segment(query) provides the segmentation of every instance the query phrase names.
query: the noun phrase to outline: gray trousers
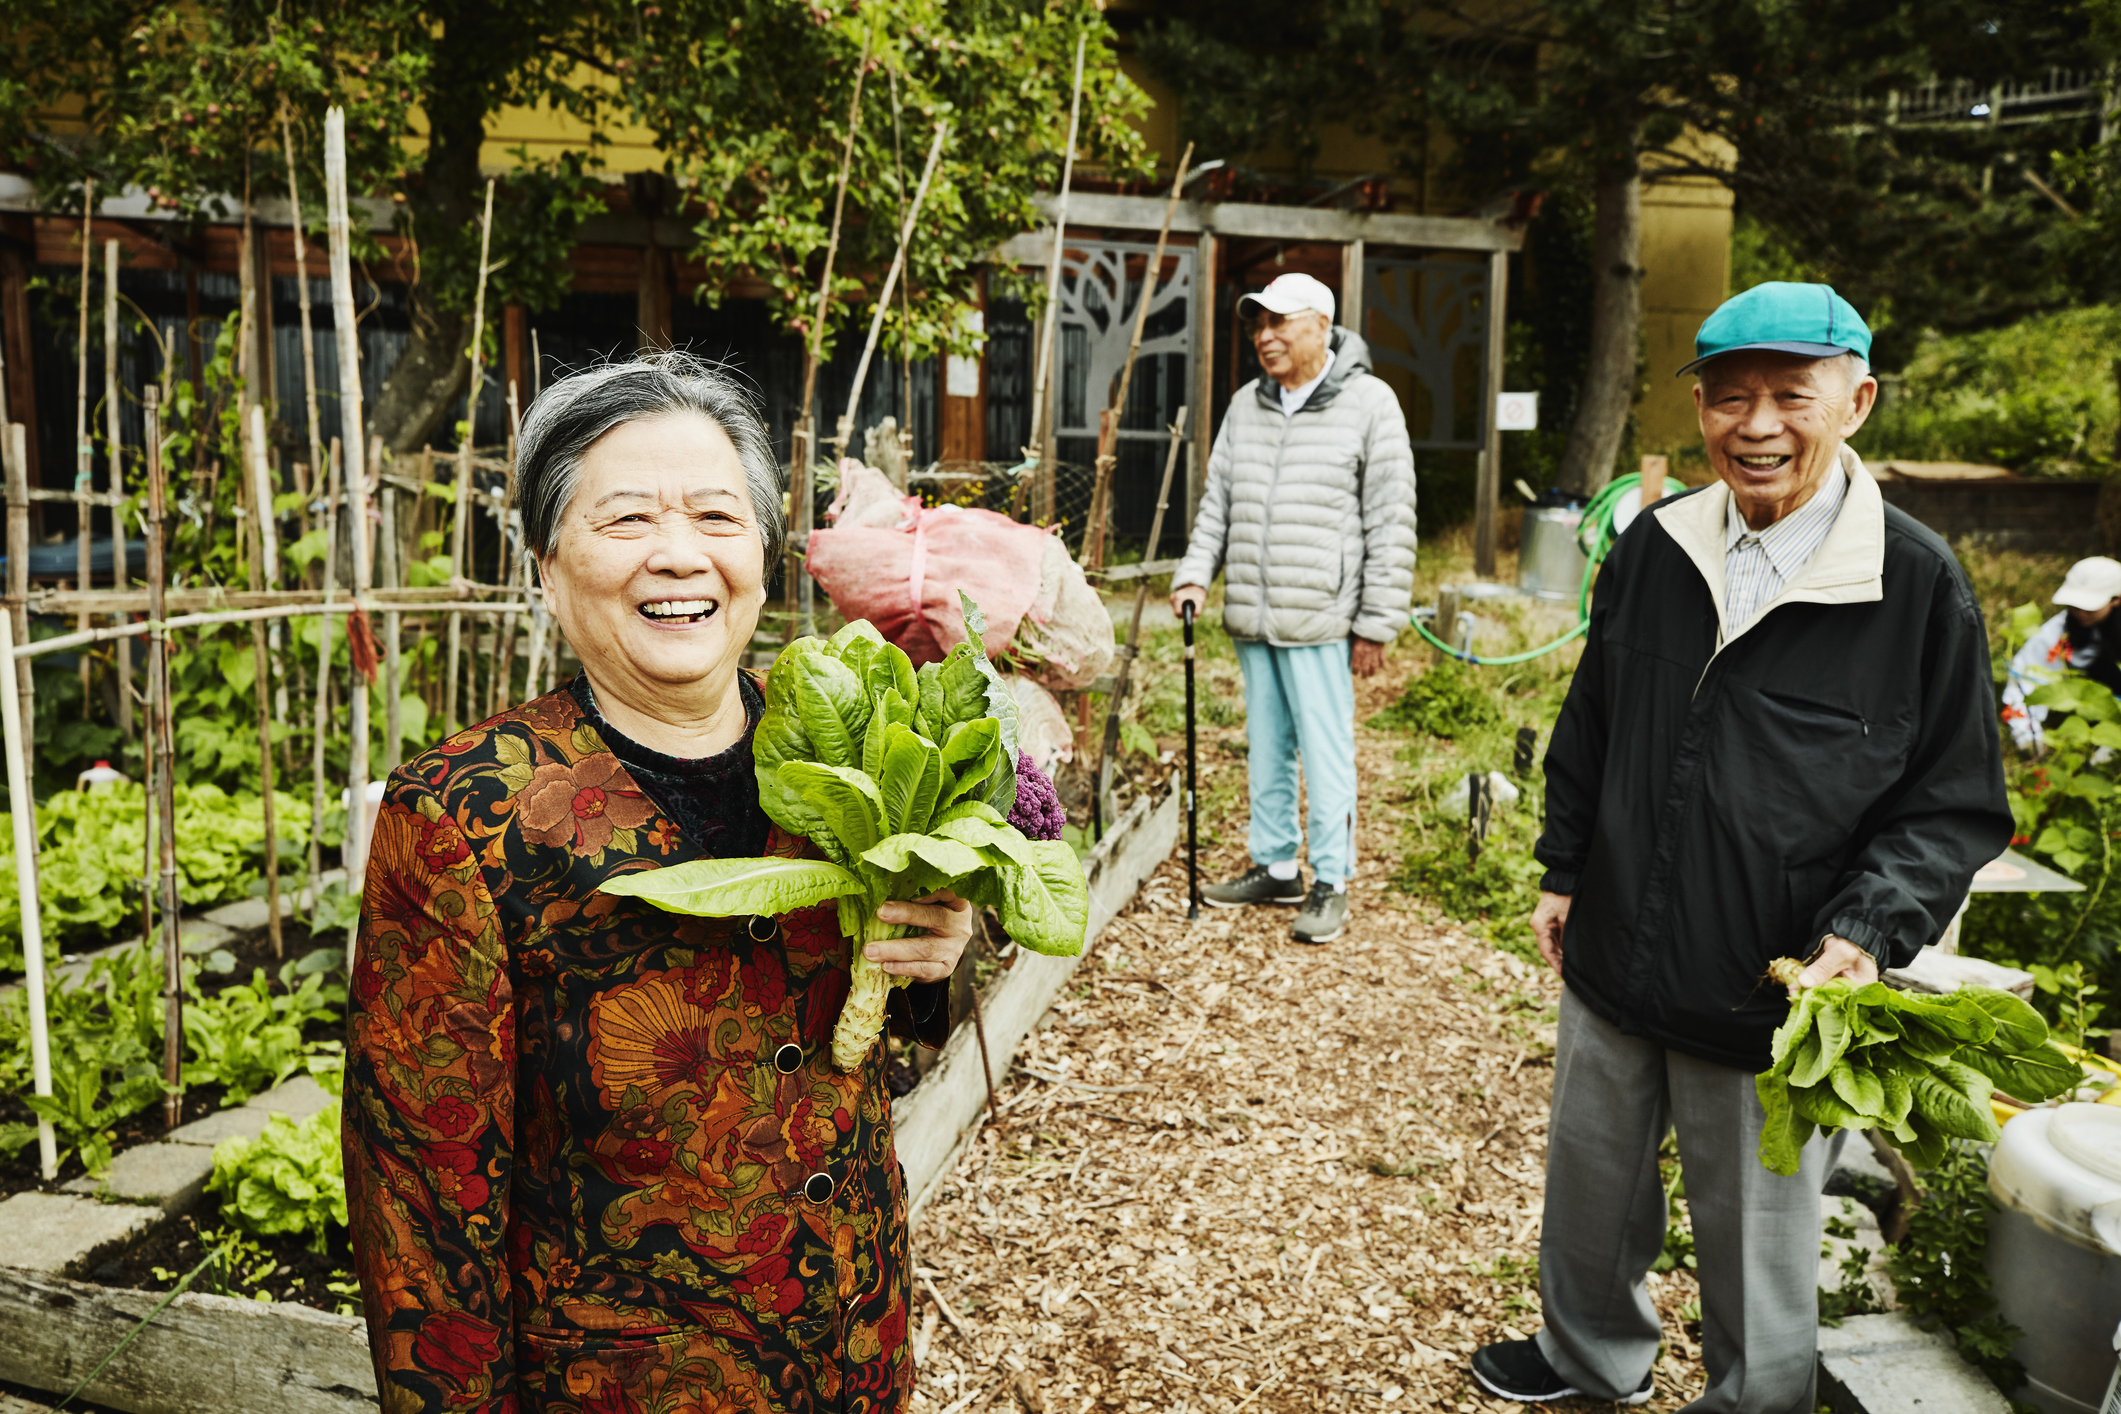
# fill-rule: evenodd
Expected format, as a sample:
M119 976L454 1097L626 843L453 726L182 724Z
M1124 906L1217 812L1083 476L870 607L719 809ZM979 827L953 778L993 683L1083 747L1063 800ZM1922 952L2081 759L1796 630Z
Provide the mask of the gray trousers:
M1666 1128L1676 1128L1698 1262L1707 1389L1685 1414L1810 1414L1815 1407L1818 1266L1821 1246L1820 1192L1830 1164L1829 1141L1815 1135L1794 1177L1772 1175L1756 1157L1764 1120L1751 1073L1696 1059L1619 1031L1565 990L1560 1009L1540 1257L1544 1328L1536 1335L1540 1349L1559 1374L1589 1395L1615 1400L1634 1393L1655 1361L1662 1331L1643 1279L1661 1250L1668 1217L1656 1157Z

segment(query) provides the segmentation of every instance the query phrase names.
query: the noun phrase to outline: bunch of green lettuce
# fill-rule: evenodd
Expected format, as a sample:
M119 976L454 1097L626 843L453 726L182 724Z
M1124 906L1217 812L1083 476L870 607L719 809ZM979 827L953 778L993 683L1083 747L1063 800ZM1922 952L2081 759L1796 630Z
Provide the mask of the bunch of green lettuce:
M2043 1101L2082 1083L2082 1068L2050 1040L2046 1023L2028 1004L2005 991L1967 987L1946 995L1902 993L1877 982L1859 987L1837 978L1796 994L1790 1015L1772 1039L1772 1068L1756 1077L1756 1089L1767 1116L1758 1152L1764 1165L1777 1174L1795 1174L1801 1148L1818 1129L1879 1129L1917 1168L1933 1168L1945 1158L1953 1138L1993 1142L2000 1136L1989 1099L1997 1089L2027 1103ZM1790 983L1802 964L1783 958L1769 972L1776 980Z
M754 751L762 808L776 824L815 843L827 859L708 859L621 876L602 886L605 892L644 899L669 911L704 916L777 914L836 898L841 931L854 943L853 982L832 1041L834 1063L845 1071L859 1066L882 1030L889 989L905 983L868 961L865 945L915 931L878 920L879 906L948 889L975 904L994 907L1011 939L1028 950L1065 957L1081 953L1088 925L1088 885L1072 849L1060 841L1031 841L1006 821L1015 799L1016 730L1014 697L984 655L979 610L965 597L967 641L919 672L866 621L854 621L830 639L800 638L781 654L768 677Z
M215 1147L209 1191L223 1193L222 1211L228 1219L256 1235L307 1233L313 1250L323 1252L328 1224L346 1225L348 1219L341 1149L341 1104L335 1100L299 1123L281 1114L271 1114L258 1138L231 1137Z

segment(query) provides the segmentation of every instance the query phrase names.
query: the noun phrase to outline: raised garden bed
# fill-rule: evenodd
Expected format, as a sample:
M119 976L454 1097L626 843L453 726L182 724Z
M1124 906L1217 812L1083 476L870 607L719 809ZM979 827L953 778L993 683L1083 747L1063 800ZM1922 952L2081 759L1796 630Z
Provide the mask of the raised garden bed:
M343 1278L344 1248L333 1233L319 1255L300 1237L251 1241L236 1260L203 1279L235 1295L191 1289L176 1297L82 1393L84 1401L134 1414L221 1414L228 1409L328 1414L375 1407L375 1388L363 1322L334 1308L351 1302L327 1288ZM21 1246L8 1249L0 1276L0 1381L65 1392L85 1377L209 1250L213 1220L191 1214L204 1194L201 1182L165 1187L159 1194L106 1192L103 1201L75 1193L30 1191L0 1203L0 1222L15 1203L60 1234L50 1255L28 1261ZM975 1132L987 1094L974 1027L961 1023L937 1060L893 1111L910 1203L917 1208L932 1194L960 1143ZM1136 800L1087 860L1093 940L1179 841L1184 795L1174 774L1157 800ZM1078 962L1017 952L981 992L989 1054L999 1082L1017 1048L1073 973ZM203 1121L122 1155L111 1171L150 1165L132 1154L192 1147L207 1155L221 1134L263 1124L262 1111L322 1101L305 1077Z

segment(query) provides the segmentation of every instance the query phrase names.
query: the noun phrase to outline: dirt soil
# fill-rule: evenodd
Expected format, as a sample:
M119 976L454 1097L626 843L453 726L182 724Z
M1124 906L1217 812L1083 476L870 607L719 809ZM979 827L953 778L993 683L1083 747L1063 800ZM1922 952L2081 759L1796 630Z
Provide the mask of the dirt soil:
M1182 849L1112 926L1002 1083L1003 1128L985 1127L915 1221L917 1412L967 1414L1021 1407L1042 1414L1136 1411L1512 1410L1473 1384L1465 1360L1479 1343L1528 1335L1539 1326L1536 1262L1558 981L1478 940L1390 886L1404 804L1393 784L1405 738L1358 728L1358 768L1365 790L1348 926L1338 940L1317 948L1291 940L1291 909L1207 910L1189 925ZM1668 1331L1650 1410L1674 1411L1702 1392L1694 1280L1682 1271L1651 1279ZM1203 850L1203 878L1227 877L1245 867L1241 790L1216 851ZM1358 723L1397 696L1417 657L1403 646L1381 677L1358 685ZM1242 728L1203 732L1203 763L1226 755L1211 746ZM1612 1407L1569 1400L1553 1409Z

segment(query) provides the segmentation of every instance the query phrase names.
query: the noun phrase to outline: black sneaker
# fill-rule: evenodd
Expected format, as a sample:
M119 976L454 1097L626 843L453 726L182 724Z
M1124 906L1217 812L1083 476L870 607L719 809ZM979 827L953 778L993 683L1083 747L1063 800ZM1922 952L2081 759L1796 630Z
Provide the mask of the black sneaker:
M1343 928L1348 905L1348 897L1345 891L1319 881L1314 881L1292 925L1292 935L1296 941L1317 944L1331 941L1339 936Z
M1266 866L1255 865L1233 880L1206 885L1202 890L1203 901L1221 907L1237 907L1255 904L1295 905L1304 902L1304 893L1300 876L1286 880L1274 878Z
M1470 1360L1472 1373L1480 1385L1498 1397L1529 1403L1542 1402L1584 1395L1552 1368L1533 1339L1493 1343L1479 1348ZM1653 1395L1653 1378L1646 1374L1636 1393L1614 1402L1630 1406L1645 1404Z

